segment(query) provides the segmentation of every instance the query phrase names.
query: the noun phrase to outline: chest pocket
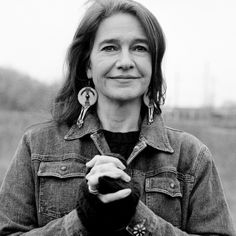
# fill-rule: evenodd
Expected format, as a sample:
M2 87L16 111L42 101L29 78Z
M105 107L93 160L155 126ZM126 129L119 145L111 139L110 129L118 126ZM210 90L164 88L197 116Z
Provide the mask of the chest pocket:
M85 175L86 169L85 164L74 160L62 160L64 161L42 162L40 163L38 173L37 173L39 180L39 212L41 219L42 224L45 224L53 219L61 217L68 213L76 207L79 186Z
M167 168L163 168L153 173L149 173L145 180L145 185L146 205L156 214L175 226L180 227L181 223L181 204L182 194L181 192L180 183L177 178L177 172L174 170L170 170Z

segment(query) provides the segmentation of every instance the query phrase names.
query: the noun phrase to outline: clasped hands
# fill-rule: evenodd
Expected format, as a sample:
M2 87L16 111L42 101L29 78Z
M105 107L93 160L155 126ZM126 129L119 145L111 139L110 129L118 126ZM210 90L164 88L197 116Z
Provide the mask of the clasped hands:
M89 171L87 175L86 176L88 187L90 193L94 194L98 193L98 197L103 203L107 203L125 198L132 193L130 188L126 188L116 191L114 190L107 190L108 193L104 194L103 193L105 192L101 192L101 187L103 186L99 186L99 181L100 183L103 179L104 180L103 176L109 177L109 179L119 180L120 184L122 180L124 184L130 182L131 180L130 176L125 172L126 166L122 163L121 158L114 157L114 153L113 156L104 155L100 156L101 155L96 155L93 159L86 163L86 167L87 167ZM113 187L115 187L114 184ZM122 188L122 186L119 187Z
M123 230L129 223L136 210L137 205L140 197L140 187L139 183L131 179L131 177L125 172L126 166L125 160L118 154L108 154L106 155L97 155L85 164L88 170L84 181L80 185L79 197L76 209L79 217L83 225L91 232L113 232Z

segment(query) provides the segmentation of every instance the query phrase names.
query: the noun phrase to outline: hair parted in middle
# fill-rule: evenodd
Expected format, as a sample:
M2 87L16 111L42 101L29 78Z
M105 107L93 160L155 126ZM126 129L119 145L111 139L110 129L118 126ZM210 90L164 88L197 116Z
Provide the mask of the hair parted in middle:
M161 27L155 16L145 7L139 3L131 0L89 0L88 2L89 6L76 31L67 55L67 75L64 83L55 100L55 104L53 117L59 124L64 123L71 125L75 123L78 117L81 107L77 100L77 95L80 89L88 85L87 70L90 60L90 56L98 28L103 20L117 13L126 13L135 16L140 22L146 34L151 54L152 66L152 75L149 90L150 97L154 102L156 106L156 112L161 113L160 105L164 103L166 86L163 76L161 65L164 54L166 48L164 35Z

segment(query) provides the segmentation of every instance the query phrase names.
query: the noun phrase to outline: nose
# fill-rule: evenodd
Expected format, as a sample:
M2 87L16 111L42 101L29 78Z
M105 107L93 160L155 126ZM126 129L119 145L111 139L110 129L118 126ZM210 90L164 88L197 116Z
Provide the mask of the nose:
M135 64L131 54L130 53L128 49L126 50L122 50L116 63L116 65L118 69L128 70L134 68L134 66Z

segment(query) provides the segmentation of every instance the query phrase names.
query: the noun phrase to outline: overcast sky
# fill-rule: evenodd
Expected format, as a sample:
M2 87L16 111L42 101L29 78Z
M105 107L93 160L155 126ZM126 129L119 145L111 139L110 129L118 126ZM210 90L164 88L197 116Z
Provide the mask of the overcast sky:
M167 93L167 105L196 106L212 104L219 105L229 102L236 102L236 19L236 0L138 0L154 13L162 26L167 39L167 49L163 66L168 88ZM63 65L67 49L71 41L79 21L84 11L84 0L0 0L0 66L11 67L29 75L36 79L48 83L60 80L63 76Z

